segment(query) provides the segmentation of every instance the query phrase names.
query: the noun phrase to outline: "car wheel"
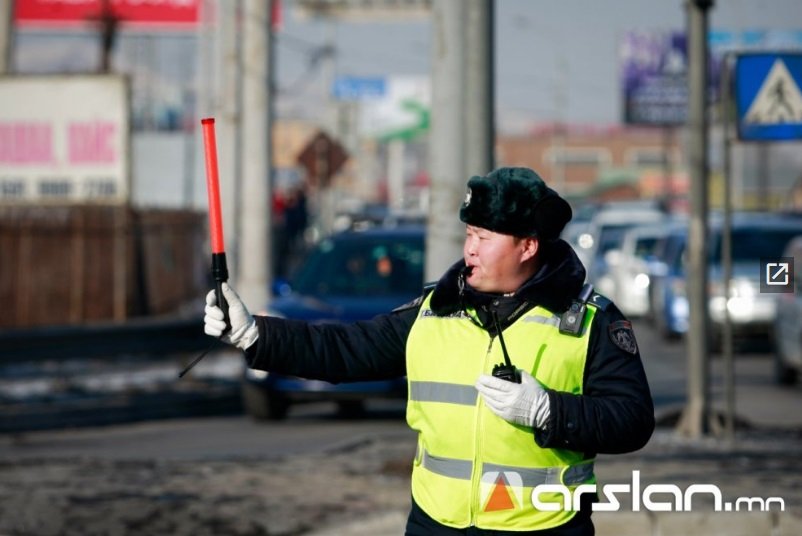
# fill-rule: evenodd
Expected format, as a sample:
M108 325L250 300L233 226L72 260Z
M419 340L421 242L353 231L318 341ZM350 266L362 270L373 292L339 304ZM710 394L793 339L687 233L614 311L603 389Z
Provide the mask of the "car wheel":
M794 385L798 379L798 371L795 369L786 365L783 357L781 348L779 346L775 346L774 359L774 378L776 383L780 385L789 386Z
M248 382L243 382L242 387L242 400L245 412L255 420L283 420L286 416L290 405L287 400L279 396L270 394L264 390Z
M341 417L351 418L361 416L364 412L364 405L362 401L356 400L345 400L337 402L338 408L338 412Z

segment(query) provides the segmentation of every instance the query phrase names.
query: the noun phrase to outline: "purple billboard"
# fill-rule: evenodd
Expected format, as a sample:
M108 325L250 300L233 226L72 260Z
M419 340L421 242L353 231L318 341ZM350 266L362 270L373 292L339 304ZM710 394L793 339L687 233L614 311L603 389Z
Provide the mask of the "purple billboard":
M687 38L683 31L632 31L625 34L621 42L619 53L623 91L623 121L628 124L663 126L681 125L686 122L688 97L687 66ZM774 30L748 29L739 31L711 30L708 36L709 60L709 103L718 100L724 57L726 52L765 51L771 50L798 51L802 49L802 30Z
M677 125L685 123L687 115L688 91L687 74L687 42L684 32L629 32L624 37L620 50L622 70L624 122L630 124L663 125Z

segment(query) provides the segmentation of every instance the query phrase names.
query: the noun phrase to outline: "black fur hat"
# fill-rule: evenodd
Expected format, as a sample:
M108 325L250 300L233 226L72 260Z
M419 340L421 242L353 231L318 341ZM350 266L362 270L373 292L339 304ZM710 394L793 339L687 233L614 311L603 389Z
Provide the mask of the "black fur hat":
M460 210L460 219L465 223L500 233L521 237L535 236L546 241L552 241L558 238L564 227L573 215L570 205L553 190L531 169L519 167L504 167L493 171L485 176L474 176L468 181L466 198Z

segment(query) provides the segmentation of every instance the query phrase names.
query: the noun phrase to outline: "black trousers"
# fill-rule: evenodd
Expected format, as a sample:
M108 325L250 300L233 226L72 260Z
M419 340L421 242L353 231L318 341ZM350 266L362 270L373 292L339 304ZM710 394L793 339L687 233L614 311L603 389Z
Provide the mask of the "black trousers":
M492 530L480 529L473 527L462 529L457 529L445 526L435 521L418 506L413 499L412 506L408 519L404 536L448 536L469 535L473 536L488 535L505 535L514 536L518 535L553 536L594 536L595 530L590 517L590 507L586 508L583 503L581 511L567 523L561 526L540 531L531 531L527 532Z

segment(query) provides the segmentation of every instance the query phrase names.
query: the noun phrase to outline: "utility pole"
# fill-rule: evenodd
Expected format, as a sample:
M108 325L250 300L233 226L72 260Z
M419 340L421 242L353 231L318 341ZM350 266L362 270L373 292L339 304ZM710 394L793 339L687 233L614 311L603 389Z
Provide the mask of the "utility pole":
M241 232L237 215L240 213L241 182L240 177L241 161L238 149L240 145L240 106L241 84L239 23L241 0L217 0L216 17L216 59L217 71L214 105L214 114L218 119L218 135L217 139L219 158L221 197L224 229L230 229L227 239L231 278L237 280L237 272L241 265L239 257L239 240Z
M664 125L662 128L662 146L663 144L662 157L663 189L663 203L666 211L669 213L673 212L674 197L673 194L674 189L673 184L673 164L672 160L674 136L674 127L670 125Z
M242 87L242 175L240 243L237 287L243 299L250 307L261 308L267 305L270 294L268 290L272 280L271 243L271 161L272 147L270 107L271 91L269 79L270 39L270 17L272 0L244 0L243 8Z
M431 168L431 184L425 276L427 280L436 279L452 264L462 256L462 245L464 238L464 225L458 220L458 211L465 197L465 184L471 175L484 174L492 168L494 139L493 131L492 48L493 0L433 0L433 51L431 134L430 142Z
M110 0L103 0L101 3L101 10L97 19L98 31L101 45L100 50L100 63L98 67L98 72L106 74L112 71L111 61L114 48L117 40L120 22L120 18L116 15L111 7Z
M10 71L12 43L13 41L13 22L14 0L8 0L0 5L0 74L4 74Z
M688 295L690 321L687 339L688 355L688 378L687 401L678 426L678 432L691 438L698 438L709 433L714 424L709 403L709 360L707 338L709 332L707 246L708 182L709 165L708 158L708 123L707 114L708 64L707 59L708 11L714 4L714 0L686 0L689 56L689 97L688 120L689 133L688 146L691 179L690 194L690 215L688 245Z
M468 175L481 175L489 173L494 167L494 151L495 141L494 118L494 60L493 55L494 29L494 0L471 0L466 3L467 23L465 34L466 42L466 140L466 153L465 157Z

